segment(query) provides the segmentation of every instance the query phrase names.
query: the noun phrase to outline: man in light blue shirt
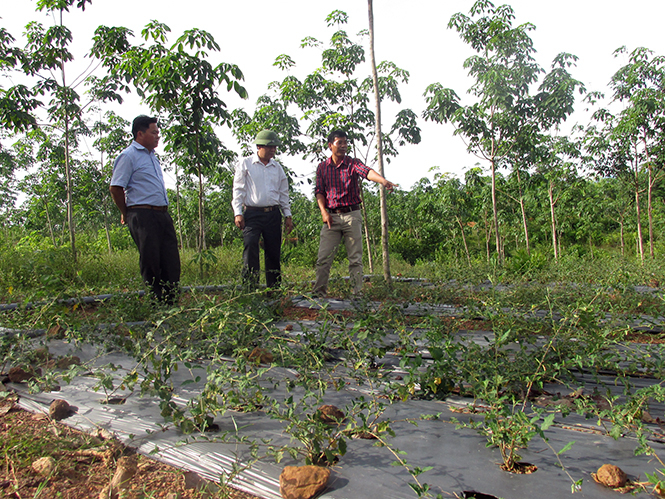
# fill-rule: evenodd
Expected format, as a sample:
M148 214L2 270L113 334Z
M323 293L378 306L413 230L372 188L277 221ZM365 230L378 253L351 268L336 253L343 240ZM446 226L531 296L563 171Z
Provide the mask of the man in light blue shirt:
M128 225L130 232L139 252L139 264L141 275L159 301L172 305L176 301L180 276L180 261L177 238L172 219L168 212L168 200L161 167L154 151L159 143L159 130L156 118L141 115L134 119L132 130L134 140L116 159L110 184L111 195L121 214L121 223Z

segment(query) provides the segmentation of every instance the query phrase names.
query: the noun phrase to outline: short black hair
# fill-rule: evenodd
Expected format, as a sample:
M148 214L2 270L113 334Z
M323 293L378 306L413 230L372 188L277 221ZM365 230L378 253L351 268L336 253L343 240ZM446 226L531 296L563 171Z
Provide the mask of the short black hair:
M337 130L333 130L329 135L327 141L328 139L328 144L330 144L334 143L335 139L338 138L347 138L347 135L345 131L338 129Z
M158 124L158 119L155 117L150 117L146 115L139 115L133 120L132 129L132 135L135 140L139 131L146 132L149 128L152 123Z

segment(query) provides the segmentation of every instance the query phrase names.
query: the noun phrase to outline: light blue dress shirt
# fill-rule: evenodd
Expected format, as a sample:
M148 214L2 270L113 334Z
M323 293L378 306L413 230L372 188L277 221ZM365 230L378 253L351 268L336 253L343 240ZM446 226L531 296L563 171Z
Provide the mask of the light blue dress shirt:
M131 145L124 150L115 161L110 185L122 187L125 192L126 204L129 208L134 205L141 205L164 206L169 205L161 167L153 151L149 151L143 146L133 140Z

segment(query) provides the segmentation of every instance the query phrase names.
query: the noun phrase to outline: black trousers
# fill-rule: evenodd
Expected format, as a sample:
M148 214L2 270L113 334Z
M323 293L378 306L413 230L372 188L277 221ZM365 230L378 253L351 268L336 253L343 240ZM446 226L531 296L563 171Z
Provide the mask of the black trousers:
M172 305L177 299L181 268L177 238L172 218L167 211L158 211L147 208L130 208L127 212L126 222L139 252L139 264L141 276L146 284L151 287L152 291L158 300Z
M260 270L259 255L259 243L261 236L263 237L265 262L266 281L267 287L278 287L281 281L281 267L280 263L281 253L281 236L282 216L278 208L268 212L256 210L246 210L244 214L245 226L243 230L244 249L243 256L243 280L253 285L258 284L258 278Z

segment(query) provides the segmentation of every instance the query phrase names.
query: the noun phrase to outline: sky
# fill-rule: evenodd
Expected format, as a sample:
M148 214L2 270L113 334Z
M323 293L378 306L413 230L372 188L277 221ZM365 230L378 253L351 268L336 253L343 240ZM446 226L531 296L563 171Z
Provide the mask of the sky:
M302 49L299 44L304 37L312 36L327 44L335 29L326 27L325 18L333 9L344 10L349 16L349 24L343 27L352 38L368 26L367 3L363 0L341 0L326 2L307 0L255 0L239 2L205 0L142 2L131 0L93 0L84 12L72 8L63 21L72 31L74 38L73 50L79 66L72 66L71 75L88 65L83 57L89 49L93 33L98 25L125 26L133 31L137 42L142 28L153 19L169 25L172 43L185 29L198 28L211 32L222 51L211 55L211 63L227 62L237 64L244 74L249 97L246 101L222 89L220 96L230 110L241 107L251 114L257 98L266 93L270 82L283 79L287 74L272 65L278 55L288 53L297 63L291 74L301 78L320 66L320 53L315 49ZM529 22L537 28L531 32L538 63L547 71L557 53L568 52L579 57L576 68L571 69L573 77L583 82L587 90L610 94L607 84L614 73L629 60L625 54L615 58L613 52L624 45L629 51L643 46L665 56L665 39L662 35L662 23L665 16L665 2L654 0L560 0L556 2L537 0L513 0L508 2L516 13L515 25ZM427 86L437 82L456 91L464 104L473 102L467 91L473 82L467 75L462 63L474 53L447 24L451 16L457 12L469 13L473 0L374 0L375 48L377 61L388 60L410 73L409 84L401 86L402 108L410 108L420 117L426 106L423 94ZM462 177L465 170L476 165L488 167L482 160L468 153L461 138L453 135L453 127L420 120L422 143L402 147L398 156L385 166L385 177L407 189L423 177L433 178L435 169ZM44 12L36 12L34 0L1 0L0 23L23 45L22 33L27 22L36 21L50 26L54 19ZM280 160L302 178L314 176L315 163L282 155ZM150 110L135 97L113 109L127 120ZM590 116L585 104L579 101L563 132L576 123L586 124ZM385 104L382 110L384 132L399 109ZM229 131L223 129L218 133L229 147L240 152ZM370 75L368 63L364 71Z

